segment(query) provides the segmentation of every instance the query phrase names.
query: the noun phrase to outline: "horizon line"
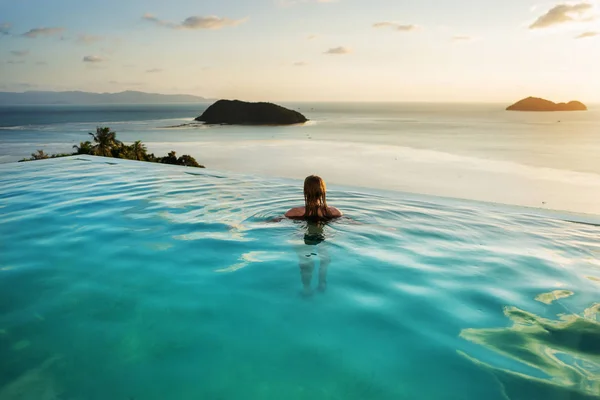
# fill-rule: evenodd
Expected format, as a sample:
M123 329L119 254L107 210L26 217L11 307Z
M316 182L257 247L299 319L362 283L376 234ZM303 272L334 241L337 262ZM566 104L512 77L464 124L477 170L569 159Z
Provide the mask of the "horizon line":
M280 99L271 99L267 100L242 100L249 102L266 102L297 103L409 103L414 104L418 103L425 104L504 104L505 100L446 100L442 101L436 100L387 100L381 99L369 100L359 99L345 100L323 99L308 100ZM25 90L23 91L0 91L0 93L8 94L45 93L68 93L75 92L88 94L107 95L119 94L128 92L155 95L164 96L188 96L200 98L207 100L197 103L203 103L207 101L227 100L241 100L241 97L217 97L186 93L171 93L149 92L137 90L125 90L113 92L96 92L81 90ZM551 100L555 102L582 101L572 99L565 101ZM182 104L192 104L195 102L172 102ZM600 104L600 101L593 101L585 104ZM520 99L524 99L530 97L539 97L537 96L525 96ZM514 100L507 100L506 103L516 101ZM70 105L68 104L54 104L57 105ZM53 105L45 103L44 105ZM36 105L32 103L28 105Z

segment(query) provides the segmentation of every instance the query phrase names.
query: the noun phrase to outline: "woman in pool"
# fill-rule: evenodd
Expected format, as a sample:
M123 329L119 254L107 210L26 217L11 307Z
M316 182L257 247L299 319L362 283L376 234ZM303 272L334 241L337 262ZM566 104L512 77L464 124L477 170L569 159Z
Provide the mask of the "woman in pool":
M293 208L286 212L285 217L293 219L307 220L307 230L304 236L304 244L310 246L316 246L322 243L325 239L323 231L324 223L328 221L343 216L342 212L336 208L328 206L326 200L326 188L325 183L320 177L312 175L305 179L304 186L304 190L305 206ZM315 264L313 256L318 256L314 251L307 250L304 246L299 246L297 251L303 286L303 293L306 297L312 293L310 285ZM319 275L318 290L322 292L326 290L326 280L327 268L330 261L329 255L325 246L321 245L318 254L320 262Z
M326 200L326 185L322 178L312 175L306 178L304 182L304 192L305 206L293 208L287 211L285 215L286 217L296 219L304 219L310 221L326 221L331 219L340 217L343 215L341 211L334 207L328 207Z

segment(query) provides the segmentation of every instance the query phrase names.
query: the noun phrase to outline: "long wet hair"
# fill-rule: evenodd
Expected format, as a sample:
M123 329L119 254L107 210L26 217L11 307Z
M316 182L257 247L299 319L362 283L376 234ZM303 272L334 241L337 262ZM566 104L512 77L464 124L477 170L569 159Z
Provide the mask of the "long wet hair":
M326 186L324 180L318 176L312 175L306 178L304 182L305 213L304 217L312 219L327 218L329 217L329 213L326 198ZM321 210L321 215L319 215L319 210Z

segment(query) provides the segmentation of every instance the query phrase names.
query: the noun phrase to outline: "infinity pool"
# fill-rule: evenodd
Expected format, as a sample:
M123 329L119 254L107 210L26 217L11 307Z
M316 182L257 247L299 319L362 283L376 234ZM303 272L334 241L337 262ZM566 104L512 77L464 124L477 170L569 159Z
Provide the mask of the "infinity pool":
M176 399L590 399L600 395L600 227L530 210L350 188L330 188L330 203L345 211L348 218L323 226L324 243L307 247L303 239L308 228L305 223L273 220L302 200L301 182L217 173L211 171L90 157L74 157L0 166L0 399L121 399L125 400Z

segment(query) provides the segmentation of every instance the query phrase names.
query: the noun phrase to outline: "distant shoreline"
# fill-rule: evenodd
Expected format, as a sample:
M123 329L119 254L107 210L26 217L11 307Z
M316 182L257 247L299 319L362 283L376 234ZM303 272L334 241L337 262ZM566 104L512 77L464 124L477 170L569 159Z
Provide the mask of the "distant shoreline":
M133 91L128 91L113 93L97 93L77 91L54 92L50 91L28 91L26 92L0 92L0 105L4 106L17 105L21 106L30 105L34 105L38 106L47 105L63 106L68 105L125 105L138 104L142 105L161 104L190 104L210 102L214 100L198 96L183 94L162 94Z

